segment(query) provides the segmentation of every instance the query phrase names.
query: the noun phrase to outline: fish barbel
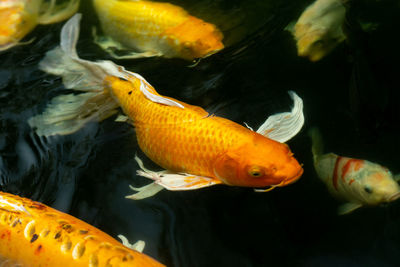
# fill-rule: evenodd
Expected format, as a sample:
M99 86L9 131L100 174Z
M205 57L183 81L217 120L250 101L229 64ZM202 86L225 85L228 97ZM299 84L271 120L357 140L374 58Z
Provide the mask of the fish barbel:
M326 185L331 194L337 198L348 202L339 208L339 214L344 214L349 213L362 206L373 206L394 201L400 197L400 187L389 170L381 165L365 160L340 156L332 153L322 154L323 147L322 143L322 139L318 130L314 127L310 132L313 142L312 149L314 160L314 166L317 173L320 178Z
M0 51L2 51L22 43L19 41L28 34L38 24L47 24L59 22L66 19L74 14L77 10L79 6L79 0L68 0L67 4L56 5L56 0L50 0L50 3L47 3L43 0L0 0Z
M0 191L0 266L46 266L50 267L59 266L91 266L95 267L106 266L132 266L148 267L164 266L146 255L125 246L110 236L96 228L74 217L51 208L38 202Z
M113 39L102 42L97 41L102 47L111 52L104 43L111 42L110 47L120 47L121 45L127 49L134 49L143 53L133 53L132 56L122 56L122 58L132 58L144 56L152 56L177 57L189 60L206 57L224 48L222 41L223 35L215 25L204 21L191 15L181 7L169 3L148 1L95 0L94 0L93 1L94 6L99 18L104 33Z
M75 15L64 27L61 34L61 47L49 52L40 64L40 68L44 71L62 76L65 87L87 92L82 94L61 95L54 99L42 115L37 115L29 120L30 125L35 128L39 135L69 134L83 127L87 121L104 119L116 113L116 108L121 107L135 127L138 143L143 152L152 160L167 170L167 172L157 173L146 170L143 166L140 175L153 179L156 184L171 190L190 190L222 183L229 185L250 187L283 186L296 181L304 171L287 145L277 141L284 142L294 136L301 128L304 122L301 99L292 91L291 96L295 101L295 105L291 113L282 113L271 116L257 132L251 130L229 120L210 114L200 107L187 104L169 97L162 96L140 75L127 71L110 61L92 62L78 58L75 49L79 28L79 16ZM274 136L275 141L265 136Z

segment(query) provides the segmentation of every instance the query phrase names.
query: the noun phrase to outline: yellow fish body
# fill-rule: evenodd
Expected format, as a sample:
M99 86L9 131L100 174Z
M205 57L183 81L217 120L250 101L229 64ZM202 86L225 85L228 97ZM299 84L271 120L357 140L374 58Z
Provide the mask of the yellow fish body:
M55 6L56 0L51 0L50 4L45 4L43 0L0 0L0 51L2 51L12 47L18 44L22 38L26 36L37 24L47 24L59 22L69 17L75 13L79 6L79 0L67 0L70 2L66 5Z
M7 264L13 263L17 266L40 266L45 267L64 266L91 266L95 267L106 266L128 266L153 267L164 266L151 258L135 250L126 247L116 240L98 229L78 219L37 202L0 191L0 263Z
M92 0L101 23L102 28L106 35L107 35L127 48L163 56L170 58L177 57L189 60L206 57L224 48L222 41L223 35L215 25L206 22L191 15L182 8L178 6L167 3L147 1L96 0Z

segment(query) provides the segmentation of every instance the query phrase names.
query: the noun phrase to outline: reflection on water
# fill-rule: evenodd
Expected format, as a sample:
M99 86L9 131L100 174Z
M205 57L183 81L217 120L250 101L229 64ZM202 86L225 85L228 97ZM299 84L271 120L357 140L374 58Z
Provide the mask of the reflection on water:
M38 200L82 219L112 235L123 234L131 241L141 239L146 241L145 253L170 266L273 266L280 265L313 266L395 266L400 248L400 211L398 202L381 207L360 209L349 216L336 216L337 201L331 197L313 170L308 129L317 125L323 134L327 151L358 158L364 158L386 166L395 174L400 172L398 165L400 144L398 136L400 122L398 64L400 58L399 43L393 36L400 25L396 17L400 8L393 2L366 1L350 6L346 27L350 38L320 62L312 63L296 56L296 46L290 33L283 30L288 23L298 17L310 1L296 1L291 5L281 1L184 1L176 0L176 4L182 5L193 14L218 25L224 32L227 48L189 69L188 62L177 59L152 58L117 62L130 70L140 73L162 94L202 107L213 113L256 128L271 114L287 110L292 103L286 92L293 89L304 99L306 128L289 143L297 159L304 164L305 174L296 184L259 195L250 189L224 186L185 192L169 192L165 190L151 198L140 201L126 200L124 196L131 193L127 185L141 186L149 181L134 174L138 168L134 160L135 153L144 158L136 143L134 129L127 124L114 122L113 117L101 123L92 123L72 136L46 138L35 136L27 123L28 118L42 111L51 98L65 92L60 78L42 73L37 67L45 52L57 45L62 24L37 27L27 38L37 36L32 44L16 47L0 55L0 178L1 190ZM91 25L97 24L90 2L86 0L80 10L84 15L78 49L80 57L91 60L109 57L91 41ZM373 32L363 32L358 23L368 21L379 24ZM157 168L150 160L146 159L145 166Z

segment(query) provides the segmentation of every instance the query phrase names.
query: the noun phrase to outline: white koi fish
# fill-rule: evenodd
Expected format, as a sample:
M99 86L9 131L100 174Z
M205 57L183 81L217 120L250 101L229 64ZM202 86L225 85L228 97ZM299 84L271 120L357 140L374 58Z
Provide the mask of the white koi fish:
M339 156L333 153L323 154L322 139L318 130L314 128L309 132L312 139L312 150L314 161L314 166L317 173L320 178L326 185L331 194L339 199L346 201L347 203L339 207L338 213L342 215L349 213L362 206L374 206L383 203L392 202L400 197L400 187L389 170L381 165L365 160Z

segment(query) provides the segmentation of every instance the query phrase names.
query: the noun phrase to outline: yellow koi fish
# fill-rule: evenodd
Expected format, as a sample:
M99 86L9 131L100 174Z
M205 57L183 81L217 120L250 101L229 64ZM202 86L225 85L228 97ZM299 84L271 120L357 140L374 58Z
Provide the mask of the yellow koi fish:
M326 154L322 154L322 140L318 130L314 128L310 132L313 142L312 149L315 169L318 175L328 188L331 194L339 199L348 202L339 208L339 214L344 214L349 213L360 207L365 205L372 206L378 205L382 203L392 202L400 197L400 187L389 170L381 165L364 160L339 156L332 153Z
M184 103L169 97L159 95L151 85L142 77L108 61L92 62L78 58L75 48L79 32L79 16L75 15L62 29L61 38L61 46L49 52L40 64L40 68L46 72L62 76L65 87L85 92L86 93L57 96L43 113L32 118L28 121L39 135L69 134L83 127L87 121L101 120L114 114L120 106L134 126L139 146L148 157L168 171L154 172L145 169L138 157L137 160L142 169L139 174L155 181L154 183L137 190L139 195L133 195L136 199L150 196L164 188L171 190L190 190L223 183L229 185L251 187L262 187L269 186L273 188L287 185L297 180L304 171L286 144L281 143L290 139L302 128L304 121L302 100L294 92L290 92L295 104L291 112L280 113L270 117L256 132L226 119L209 114L202 108Z
M58 6L55 4L56 0L52 0L48 5L42 0L0 0L0 52L19 44L21 39L27 35L37 24L49 24L59 22L66 19L74 14L77 10L79 6L79 0L69 0L67 5L63 4Z
M132 58L154 56L163 56L169 58L176 57L191 60L198 58L203 58L215 53L224 48L222 41L223 35L215 25L206 22L191 15L182 8L168 3L139 0L135 1L117 0L93 0L94 6L99 18L103 32L110 38L102 38L96 39L96 42L113 56L117 58ZM123 56L118 56L114 53L112 48L131 50L133 49L142 53L137 53L133 52Z
M345 36L342 30L342 26L345 18L345 8L342 2L345 0L317 0L305 9L296 23L292 32L292 33L297 43L298 56L307 57L312 61L318 61L329 53L340 43L345 40Z
M37 202L0 191L0 266L34 266L49 267L60 266L64 267L71 266L91 266L96 267L105 266L127 266L150 267L164 266L148 256L125 246L110 236L96 228L78 219Z

